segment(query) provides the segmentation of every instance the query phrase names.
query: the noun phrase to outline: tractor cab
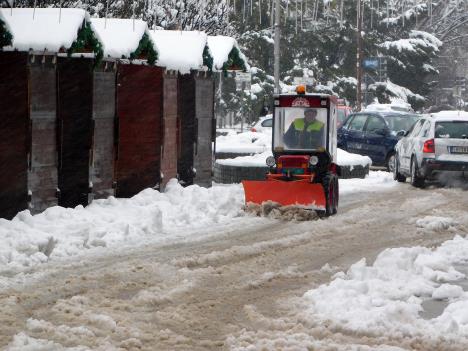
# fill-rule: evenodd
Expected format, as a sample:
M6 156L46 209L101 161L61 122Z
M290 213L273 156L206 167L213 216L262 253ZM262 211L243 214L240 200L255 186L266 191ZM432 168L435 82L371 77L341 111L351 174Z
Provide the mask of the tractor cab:
M322 211L327 215L336 214L338 203L338 177L339 169L336 164L337 144L337 133L336 129L337 117L337 97L320 94L306 94L304 89L300 86L295 94L284 94L275 96L275 106L273 116L273 128L272 149L273 155L265 160L270 168L265 181L244 181L243 184L247 202L261 204L266 201L272 201L284 206L295 205Z

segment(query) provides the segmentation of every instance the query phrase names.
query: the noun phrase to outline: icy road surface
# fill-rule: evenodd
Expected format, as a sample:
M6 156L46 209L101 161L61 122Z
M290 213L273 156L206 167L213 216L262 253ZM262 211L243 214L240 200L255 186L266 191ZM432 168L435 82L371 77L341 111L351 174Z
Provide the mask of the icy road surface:
M363 314L369 325L361 329L339 322L340 314L327 310L327 299L334 303L342 298L336 295L337 290L327 291L336 272L346 272L351 265L359 261L352 272L366 272L370 278L375 268L364 271L362 257L371 264L380 252L390 247L436 246L459 235L468 235L468 192L454 189L415 189L406 184L388 183L369 185L362 193L363 180L349 182L342 188L340 213L332 218L311 222L282 222L277 220L242 217L205 228L191 229L190 240L182 239L183 232L173 241L153 242L105 251L92 251L84 254L42 263L8 279L4 277L0 295L0 348L6 350L36 351L53 350L342 350L385 351L418 350L468 350L466 337L447 340L442 336L429 338L407 329L374 328L370 317ZM349 306L341 306L344 316L365 311L351 308L352 298ZM392 316L399 324L406 314L396 308ZM459 296L464 292L453 288L438 293ZM356 297L365 308L366 290ZM372 306L384 303L375 300ZM309 311L314 302L316 311ZM311 300L321 298L321 304Z

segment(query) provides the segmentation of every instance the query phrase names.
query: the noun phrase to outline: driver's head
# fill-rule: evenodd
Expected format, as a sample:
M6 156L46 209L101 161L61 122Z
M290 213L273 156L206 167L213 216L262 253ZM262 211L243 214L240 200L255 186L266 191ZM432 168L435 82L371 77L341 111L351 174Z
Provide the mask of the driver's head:
M314 121L316 120L317 112L316 110L312 109L306 109L304 113L304 117L305 121L309 123Z

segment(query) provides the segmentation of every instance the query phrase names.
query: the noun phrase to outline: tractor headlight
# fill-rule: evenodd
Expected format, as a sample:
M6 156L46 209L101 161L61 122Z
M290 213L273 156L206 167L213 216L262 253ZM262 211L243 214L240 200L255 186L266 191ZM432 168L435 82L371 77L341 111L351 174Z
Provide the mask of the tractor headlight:
M309 160L309 162L310 166L314 166L318 164L319 160L320 159L316 156L311 156Z
M267 166L272 167L274 167L276 163L275 158L273 156L269 156L268 158L267 156L266 162Z

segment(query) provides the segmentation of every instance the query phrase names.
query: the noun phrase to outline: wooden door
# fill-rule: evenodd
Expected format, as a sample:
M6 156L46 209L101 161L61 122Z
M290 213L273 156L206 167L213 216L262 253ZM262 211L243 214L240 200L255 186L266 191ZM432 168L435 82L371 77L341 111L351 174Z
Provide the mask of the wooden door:
M161 126L163 103L162 97L163 87L163 72L161 68L141 65L119 64L117 76L117 106L118 128L118 145L116 167L116 179L117 183L116 192L117 197L131 197L146 188L159 188L160 184L161 141Z
M59 205L66 207L74 207L81 204L85 206L89 203L90 164L92 153L93 121L92 117L93 99L93 60L85 58L70 58L60 57L58 61L57 73L58 119L59 124L58 139L59 166L58 179L60 192Z
M193 184L194 174L194 160L195 144L197 139L196 132L196 121L195 117L196 113L195 80L193 74L188 75L179 75L178 94L178 105L179 109L178 113L179 117L179 149L178 166L177 164L179 179L182 185L189 185Z
M0 177L0 217L10 219L14 217L17 212L27 208L27 178L29 143L29 115L27 53L0 52Z

